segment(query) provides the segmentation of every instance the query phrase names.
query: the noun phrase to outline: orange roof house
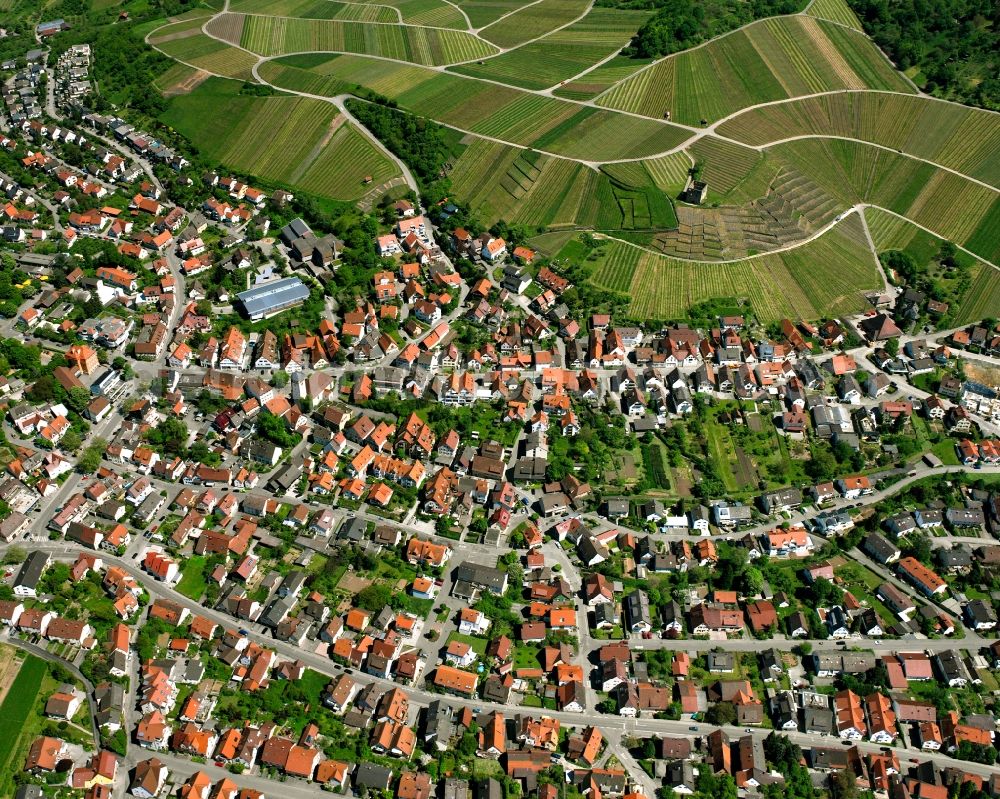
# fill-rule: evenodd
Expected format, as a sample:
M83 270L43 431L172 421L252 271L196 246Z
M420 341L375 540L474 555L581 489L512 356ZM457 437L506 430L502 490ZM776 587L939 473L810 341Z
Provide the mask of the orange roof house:
M549 627L555 629L576 627L576 611L572 608L550 608L548 616L548 621Z
M474 694L478 680L476 675L450 666L441 665L436 668L433 683L436 686L452 693L470 696Z
M355 608L351 608L346 617L345 624L348 628L358 632L362 632L367 628L370 618L370 614L366 611Z

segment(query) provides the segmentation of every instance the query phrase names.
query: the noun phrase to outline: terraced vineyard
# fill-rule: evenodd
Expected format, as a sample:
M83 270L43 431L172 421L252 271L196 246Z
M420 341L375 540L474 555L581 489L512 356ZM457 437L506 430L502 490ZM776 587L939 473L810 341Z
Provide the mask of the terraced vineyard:
M669 113L671 120L692 125L715 121L751 105L830 90L867 88L912 92L912 88L865 36L842 26L807 16L797 15L762 20L697 48L666 58L620 83L598 98L598 104L661 119Z
M794 100L745 112L722 124L718 129L720 134L754 146L759 146L797 136L840 136L860 139L932 161L1000 188L1000 114L919 96L905 96L871 92L857 92Z
M396 167L360 133L342 119L337 119L337 110L327 102L291 96L259 97L239 95L239 84L215 78L208 80L188 95L174 97L164 121L190 139L205 156L238 171L339 199L354 200L366 193L360 179L368 175L386 180L398 174Z
M611 242L602 249L599 264L591 278L595 285L632 296L629 313L637 318L664 320L682 318L690 305L712 299L739 298L748 300L756 315L764 322L776 321L786 316L804 318L853 313L865 308L864 292L880 288L881 278L873 255L868 247L861 221L857 214L852 214L822 236L798 248L779 253L724 263L684 261L659 255L619 242Z
M856 142L837 140L801 140L769 148L773 155L808 177L833 195L843 197L849 202L867 202L897 213L968 249L991 263L1000 262L1000 193L955 174L895 152Z
M242 172L343 201L360 198L364 176L381 185L399 178L393 160L330 104L298 95L377 94L405 110L451 127L464 146L449 172L453 194L489 222L501 219L566 237L584 229L618 235L641 247L614 241L603 244L592 280L598 287L629 295L634 316L655 319L679 318L690 304L713 298L746 298L765 322L790 315L805 318L858 311L864 291L878 288L880 277L858 213L839 218L854 205L865 206L877 247L928 248L942 236L972 252L956 321L993 311L1000 303L994 264L1000 261L1000 115L921 97L865 35L846 0L813 0L802 14L763 19L684 52L655 61L633 59L620 52L652 12L595 6L582 0L404 0L233 0L225 13L199 9L151 31L150 43L183 64L162 74L156 86L172 95L165 121L190 138L205 156ZM696 208L679 200L692 172L709 184L708 202ZM261 80L292 94L267 97L241 96L239 81L252 81L254 64ZM230 87L207 73L235 78Z
M452 68L461 74L484 78L530 89L540 89L554 86L587 70L594 64L612 55L627 44L635 32L649 16L649 12L599 8L594 8L580 21L536 41L482 62Z
M265 56L306 52L342 52L364 54L425 65L443 65L482 58L496 53L494 46L465 32L447 29L341 21L249 16L223 14L210 24L232 26L232 16L242 20L242 30L238 42L242 47Z

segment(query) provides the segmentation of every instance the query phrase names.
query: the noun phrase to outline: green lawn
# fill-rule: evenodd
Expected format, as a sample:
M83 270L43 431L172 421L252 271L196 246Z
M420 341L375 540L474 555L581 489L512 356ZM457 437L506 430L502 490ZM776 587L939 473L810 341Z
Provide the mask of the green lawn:
M957 442L954 439L946 438L934 446L931 451L936 456L940 459L943 465L950 466L955 466L959 465L959 461L955 446Z
M541 666L538 656L541 647L533 645L521 643L515 644L514 659L514 669L527 668L540 668Z
M44 661L32 655L28 655L24 661L0 708L0 716L3 720L0 730L0 773L12 773L7 768L11 755L17 747L18 741L37 696L47 668Z
M452 632L447 639L447 643L454 641L459 641L468 644L473 651L481 658L485 656L485 653L488 642L486 639L463 634L456 632Z
M205 571L206 571L207 559L203 556L192 556L185 561L182 578L177 585L177 591L190 599L197 600L203 596L207 587Z

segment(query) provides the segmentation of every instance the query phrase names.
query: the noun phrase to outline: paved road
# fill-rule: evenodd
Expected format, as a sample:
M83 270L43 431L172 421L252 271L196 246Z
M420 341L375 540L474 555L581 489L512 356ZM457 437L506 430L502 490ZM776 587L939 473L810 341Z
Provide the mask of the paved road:
M557 718L563 723L577 726L594 725L604 729L637 732L647 735L705 734L716 728L711 725L654 719L626 720L598 713L591 709L581 713L546 711L547 715ZM160 583L153 581L130 562L111 555L103 556L106 562L122 566L144 585L152 597L169 599L227 628L234 628L239 623L230 617L192 601ZM332 677L339 673L328 658L254 633L250 637L285 658L302 660L308 667ZM937 650L956 647L956 641L920 642L912 646L902 646L897 642L866 642L863 646L881 651L894 651L913 648ZM65 541L39 545L39 549L49 551L66 559L74 558L79 548ZM424 706L441 696L415 687L406 687L414 706ZM488 710L496 709L507 714L524 713L525 709L519 705L509 704L503 705L473 699L476 706ZM752 651L765 648L774 643L748 640L744 642L727 642L726 648L736 651ZM392 681L354 671L353 676L360 684L377 683L387 688L398 685ZM816 736L793 733L793 740L804 745L816 745ZM677 649L699 648L704 644L688 641L665 642ZM863 751L876 751L880 748L874 744L858 744ZM979 638L971 636L957 645L966 648ZM1000 766L996 766L979 773L1000 773ZM726 731L732 734L740 733L743 728L727 727ZM770 730L753 730L753 735L766 735ZM831 641L822 641L816 645L831 646ZM946 762L954 762L942 755Z

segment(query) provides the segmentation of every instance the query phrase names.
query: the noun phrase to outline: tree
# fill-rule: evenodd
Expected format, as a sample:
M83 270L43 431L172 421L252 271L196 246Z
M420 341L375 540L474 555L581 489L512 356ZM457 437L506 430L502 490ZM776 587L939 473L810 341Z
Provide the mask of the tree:
M186 425L179 419L172 417L168 417L155 428L148 431L146 435L148 442L162 449L165 454L177 456L182 456L186 454L188 431Z
M64 435L59 444L66 450L70 452L74 452L82 445L82 438L80 434L76 429L70 428Z
M831 799L857 799L858 793L855 774L852 768L844 768L831 775L830 782L830 795Z
M95 438L90 445L85 448L77 463L78 471L84 474L94 474L100 467L103 455L107 448L107 441L101 438Z
M73 387L67 392L66 401L67 407L77 413L82 415L91 401L91 396L87 389L80 387Z
M393 594L392 589L387 585L380 583L372 583L363 589L356 597L359 607L372 611L379 611L390 604Z
M256 429L258 434L274 444L284 448L290 448L295 445L296 439L288 429L283 418L264 411L257 416Z
M477 743L476 736L468 730L466 730L459 742L458 749L465 757L471 757L476 753L477 747Z
M705 715L705 719L708 723L720 726L735 725L737 718L736 709L732 702L717 702L709 708Z
M745 593L750 596L754 596L760 593L763 589L764 579L760 569L750 566L746 570L743 576L744 580Z

